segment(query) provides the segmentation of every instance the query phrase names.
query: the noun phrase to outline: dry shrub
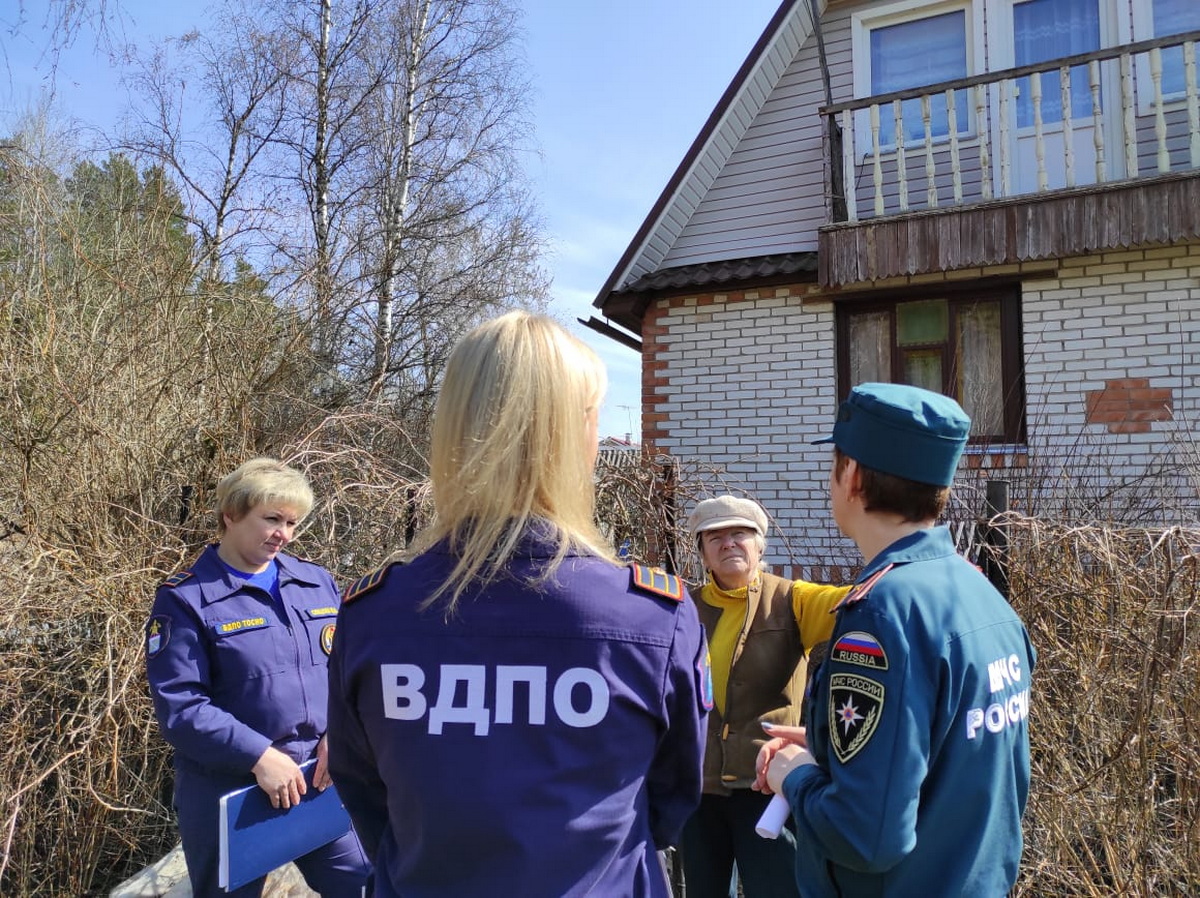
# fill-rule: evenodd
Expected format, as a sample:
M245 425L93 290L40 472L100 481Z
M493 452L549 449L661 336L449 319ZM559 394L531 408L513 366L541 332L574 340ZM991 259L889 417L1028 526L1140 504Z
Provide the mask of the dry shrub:
M228 438L210 461L196 466L190 477L162 478L156 491L147 485L136 508L106 492L102 481L76 481L68 499L74 520L48 533L10 532L0 543L0 653L0 720L4 721L5 749L0 760L0 895L17 896L99 895L166 852L178 837L171 805L170 750L158 733L145 682L142 628L157 584L197 554L213 532L212 491L220 475L257 449ZM369 569L404 543L425 507L424 490L388 452L370 453L362 445L407 446L402 425L374 412L358 410L323 417L275 452L308 473L319 499L296 550L330 567L345 582ZM179 496L190 485L193 516L179 523Z
M152 581L132 557L104 572L83 569L75 553L12 538L5 540L0 588L6 597L0 617L0 643L5 661L0 667L0 718L4 723L6 745L0 765L1 814L0 893L7 895L90 895L104 885L110 875L151 846L153 851L174 839L167 795L169 753L157 735L142 672L140 630L133 604L142 604Z
M1026 848L1017 895L1157 898L1200 895L1200 629L1200 531L1064 526L1016 517L1009 519L1012 602L1028 626L1038 654L1031 717L1033 780L1025 824Z
M253 281L201 284L179 225L178 209L156 179L114 161L107 171L80 167L75 177L99 182L86 194L63 193L59 179L30 166L0 182L0 330L0 713L5 748L0 755L0 895L37 897L99 895L169 849L178 836L170 806L170 751L157 732L145 683L142 629L157 584L192 558L213 532L212 491L221 476L256 453L280 456L309 472L321 498L300 547L345 577L389 550L404 517L396 512L409 497L410 465L419 463L422 446L408 437L415 430L380 408L327 409L320 400L308 329L294 308L271 301ZM89 202L109 193L137 202L107 204Z
M0 470L0 483L40 509L32 524L7 510L0 536L0 718L6 747L0 760L0 894L18 896L99 895L163 854L178 839L170 803L170 754L154 723L144 680L141 629L156 583L193 556L211 532L212 489L220 475L255 451L276 455L307 471L319 498L298 549L330 567L345 584L406 544L429 512L427 487L417 476L421 451L410 426L389 416L385 407L362 407L329 413L291 387L250 391L208 424L204 451L161 453L158 446L126 440L116 458L84 434L55 455L58 474L23 480L19 466ZM1030 628L1039 656L1031 715L1034 781L1026 822L1027 848L1016 895L1154 898L1200 894L1200 650L1193 619L1200 597L1196 532L1063 526L1012 516L1008 521L1012 601ZM602 455L597 510L611 535L633 557L668 562L687 575L697 571L681 518L701 495L694 485L713 476L624 453ZM190 517L179 522L184 487L190 487Z

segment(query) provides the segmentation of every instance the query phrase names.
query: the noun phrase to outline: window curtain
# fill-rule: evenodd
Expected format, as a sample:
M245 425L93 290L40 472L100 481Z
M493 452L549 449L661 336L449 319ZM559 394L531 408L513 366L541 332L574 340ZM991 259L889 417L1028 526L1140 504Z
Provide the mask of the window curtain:
M1025 0L1013 5L1015 61L1018 67L1100 49L1100 22L1098 0ZM1041 74L1041 111L1044 124L1062 121L1062 109L1059 74L1056 70ZM1072 118L1079 119L1091 116L1091 100L1086 66L1075 66L1071 72ZM1018 79L1018 95L1017 110L1019 127L1033 127L1034 119L1029 77Z
M953 80L967 75L965 11L959 11L872 29L870 36L872 94L876 95ZM924 126L919 99L904 101L902 110L905 140L924 140ZM931 134L937 136L948 135L948 116L944 97L932 97L931 110ZM895 142L895 124L890 104L881 110L881 143L892 146ZM968 127L967 94L960 91L956 97L956 113L959 132L966 131Z
M850 360L850 378L852 386L869 382L891 382L891 315L887 311L853 314L848 320Z
M971 430L972 436L1004 434L1004 406L1001 343L1001 311L999 302L981 302L957 307L958 345L957 349L959 401L972 420Z
M1195 0L1153 0L1154 37L1183 33L1200 29L1200 3Z

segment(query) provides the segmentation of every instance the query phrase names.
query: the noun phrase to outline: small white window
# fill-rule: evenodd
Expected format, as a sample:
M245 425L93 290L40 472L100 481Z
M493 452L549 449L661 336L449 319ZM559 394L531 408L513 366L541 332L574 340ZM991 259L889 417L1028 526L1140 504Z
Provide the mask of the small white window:
M1152 0L1152 19L1153 37L1162 37L1200 30L1200 3L1195 0ZM1181 96L1185 89L1185 74L1182 47L1173 47L1162 51L1162 90L1165 97Z
M877 95L953 80L968 76L965 9L921 19L873 28L870 33L871 95ZM920 100L913 99L902 102L905 141L924 140L924 125ZM934 97L931 107L931 135L944 138L949 132L947 104ZM884 142L894 144L895 124L891 106L880 111ZM965 131L967 123L967 91L959 91L956 97L956 113L959 132Z
M1126 0L1130 5L1128 10L1132 23L1132 33L1122 30L1122 38L1132 41L1142 41L1200 30L1200 0ZM1185 99L1186 80L1183 47L1177 46L1161 50L1162 77L1161 91L1164 103L1173 103ZM1155 95L1148 53L1139 53L1135 60L1138 107L1139 114L1146 115L1152 113ZM1200 45L1197 49L1197 64L1200 69Z
M871 7L853 15L853 47L856 97L865 98L960 79L971 74L974 49L972 36L977 27L970 5L960 2L931 4L908 1ZM902 103L902 133L905 143L925 141L925 130L921 100L913 98ZM945 138L949 133L949 116L945 95L930 97L930 132L933 139ZM970 91L960 90L955 92L955 115L959 135L971 131ZM880 143L885 146L895 146L896 124L891 102L880 106ZM864 112L856 121L855 128L865 146L870 146L868 118Z

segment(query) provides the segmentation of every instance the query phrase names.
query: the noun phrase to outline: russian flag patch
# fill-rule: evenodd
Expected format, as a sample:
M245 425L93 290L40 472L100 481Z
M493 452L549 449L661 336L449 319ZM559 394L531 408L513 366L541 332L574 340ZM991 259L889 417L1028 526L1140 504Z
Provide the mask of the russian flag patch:
M877 670L888 670L888 663L885 651L877 639L868 633L857 631L852 631L839 637L830 651L830 661L853 664Z

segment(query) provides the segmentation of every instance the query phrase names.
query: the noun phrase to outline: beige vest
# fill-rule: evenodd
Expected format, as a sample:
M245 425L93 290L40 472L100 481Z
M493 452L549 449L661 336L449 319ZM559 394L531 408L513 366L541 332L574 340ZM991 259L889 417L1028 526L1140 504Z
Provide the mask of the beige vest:
M786 725L800 725L807 664L791 601L792 582L764 572L748 589L746 618L734 648L723 715L714 707L709 713L704 765L704 793L728 795L732 789L748 788L754 780L757 752L766 738L759 720ZM722 610L701 600L699 587L692 589L692 597L707 635L714 633Z

